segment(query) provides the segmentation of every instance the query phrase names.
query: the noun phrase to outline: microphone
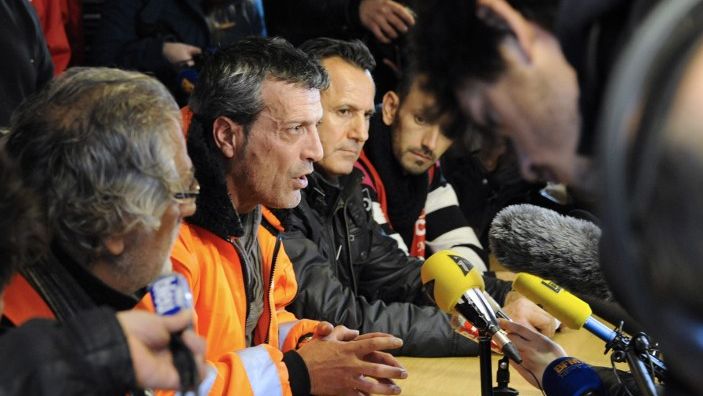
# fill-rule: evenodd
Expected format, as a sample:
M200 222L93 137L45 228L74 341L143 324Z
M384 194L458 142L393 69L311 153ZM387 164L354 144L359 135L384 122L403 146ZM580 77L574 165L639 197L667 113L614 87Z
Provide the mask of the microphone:
M544 309L569 327L575 329L585 328L602 340L606 342L606 352L611 349L621 356L615 361L627 361L637 382L641 389L653 389L652 374L661 380L667 379L667 369L665 365L656 355L656 351L650 347L649 337L643 333L636 334L632 339L622 333L620 329L614 331L599 321L592 317L590 306L567 291L550 281L525 273L518 273L513 283L513 288L535 303L542 305Z
M578 294L613 301L613 296L600 266L599 253L600 228L591 222L562 215L554 211L532 205L523 204L509 206L499 212L492 222L489 233L489 243L491 251L502 264L513 272L525 272L548 278L553 278L565 287Z
M617 333L592 316L592 311L589 305L569 292L552 282L527 273L518 273L513 283L513 288L524 296L542 307L569 328L576 329L585 328L608 344L618 335Z
M451 315L456 313L472 324L478 329L487 333L500 348L502 352L516 362L521 364L522 360L517 349L510 340L504 330L500 329L495 313L486 299L483 291L485 287L483 279L479 272L468 260L449 250L444 250L434 254L427 259L421 269L421 279L430 297L442 311Z
M556 359L549 364L545 370L542 379L542 386L547 396L588 396L607 395L604 384L594 369L587 364L573 357L562 357Z

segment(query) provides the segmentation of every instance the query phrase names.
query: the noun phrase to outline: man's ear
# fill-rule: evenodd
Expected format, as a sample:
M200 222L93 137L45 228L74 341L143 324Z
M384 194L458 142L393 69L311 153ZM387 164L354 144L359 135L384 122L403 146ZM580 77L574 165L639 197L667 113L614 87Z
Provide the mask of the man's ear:
M388 126L392 125L393 121L395 118L400 105L400 99L398 95L393 91L389 91L383 96L382 107L382 118L384 123Z
M110 254L114 256L119 256L124 252L125 248L125 236L120 235L118 236L110 236L106 238L103 242L105 247Z
M213 122L212 131L215 144L226 158L233 158L235 155L239 146L243 145L244 134L244 130L243 126L224 116L219 116Z
M479 0L477 4L477 15L480 19L489 20L492 14L500 18L508 25L510 30L512 31L527 62L531 62L532 58L532 48L535 38L535 30L533 24L529 21L519 12L504 0Z

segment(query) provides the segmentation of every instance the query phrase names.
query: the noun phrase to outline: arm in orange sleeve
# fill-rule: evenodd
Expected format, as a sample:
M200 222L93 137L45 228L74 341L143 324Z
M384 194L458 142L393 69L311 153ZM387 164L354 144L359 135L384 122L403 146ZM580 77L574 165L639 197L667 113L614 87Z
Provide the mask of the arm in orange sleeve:
M218 250L201 234L196 236L184 225L174 247L171 258L174 271L181 273L185 277L192 289L194 308L196 333L206 338L207 344L206 360L217 369L217 376L211 390L210 395L235 395L252 396L276 394L291 396L292 392L289 377L288 360L281 351L270 345L264 344L253 347L246 347L244 328L240 317L246 305L243 287L230 272L225 276L225 272L232 270L232 263L224 264Z
M304 319L299 320L291 313L285 310L285 307L291 303L297 294L297 284L293 267L289 258L282 247L277 260L280 269L275 273L274 286L274 298L279 328L279 346L282 351L288 351L292 349L296 349L300 340L307 335L312 335L319 322L319 321Z

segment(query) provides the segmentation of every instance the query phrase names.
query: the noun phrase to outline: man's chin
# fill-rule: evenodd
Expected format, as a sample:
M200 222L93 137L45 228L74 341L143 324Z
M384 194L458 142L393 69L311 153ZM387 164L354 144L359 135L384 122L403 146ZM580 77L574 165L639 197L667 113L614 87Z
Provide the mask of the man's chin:
M263 203L264 206L271 209L290 209L294 208L298 206L301 200L301 194L300 190L295 190L289 195L288 195L287 199L277 200L273 202L267 203Z

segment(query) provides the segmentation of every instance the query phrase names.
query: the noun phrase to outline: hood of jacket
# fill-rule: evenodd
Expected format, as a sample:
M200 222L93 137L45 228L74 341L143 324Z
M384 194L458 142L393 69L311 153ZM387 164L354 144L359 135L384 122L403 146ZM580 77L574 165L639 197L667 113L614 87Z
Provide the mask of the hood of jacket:
M241 219L230 198L226 183L224 163L220 154L204 125L209 125L201 117L196 115L191 120L187 136L187 149L195 170L195 175L200 185L200 194L196 200L197 208L195 213L185 220L191 224L207 229L225 240L229 240L233 237L241 237L244 231Z

